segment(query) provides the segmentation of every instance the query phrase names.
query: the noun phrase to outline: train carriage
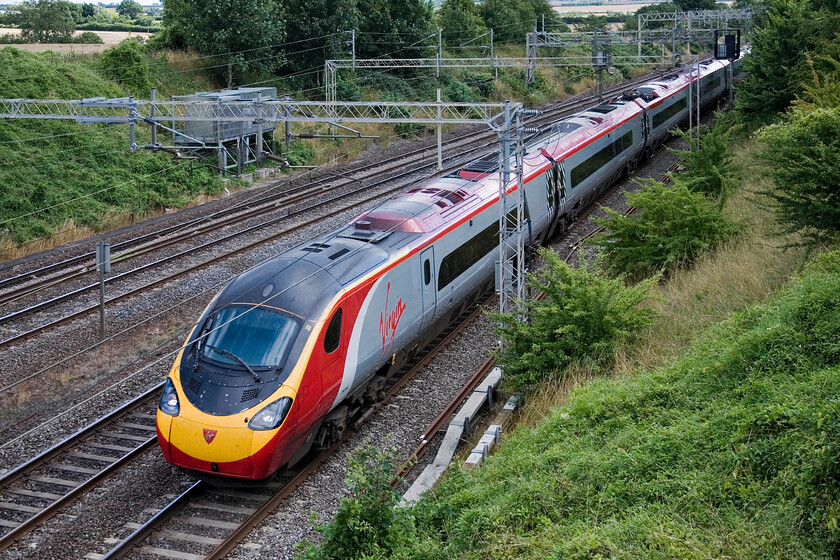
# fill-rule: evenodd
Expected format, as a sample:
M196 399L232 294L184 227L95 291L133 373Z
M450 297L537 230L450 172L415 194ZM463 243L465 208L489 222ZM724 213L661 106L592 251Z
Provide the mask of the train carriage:
M381 397L385 380L415 355L470 304L493 286L498 247L500 208L498 154L489 154L444 177L427 182L357 217L349 224L285 252L234 279L208 305L169 372L157 414L158 439L167 461L192 471L235 478L262 479L301 458L312 446L322 446L336 439L361 405ZM689 75L684 70L557 122L526 141L523 168L527 243L533 246L566 227L605 188L663 141L669 130L687 119ZM725 90L726 62L702 65L699 84L704 105L714 102ZM515 181L505 186L510 194L517 189Z

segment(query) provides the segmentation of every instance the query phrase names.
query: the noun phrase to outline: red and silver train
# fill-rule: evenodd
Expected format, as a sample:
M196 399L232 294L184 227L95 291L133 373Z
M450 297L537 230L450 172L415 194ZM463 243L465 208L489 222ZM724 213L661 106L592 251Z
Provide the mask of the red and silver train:
M346 225L285 252L234 279L209 303L170 370L157 413L157 436L167 462L192 471L242 479L262 479L301 458L313 445L322 446L336 439L359 406L380 397L385 381L494 284L494 263L498 256L499 213L498 154L493 154L385 202ZM646 84L626 94L559 121L527 140L524 161L524 188L531 243L536 244L566 227L603 189L636 164L667 138L670 130L688 120L690 75L685 69ZM712 105L731 87L727 61L713 61L700 65L699 84L702 106Z

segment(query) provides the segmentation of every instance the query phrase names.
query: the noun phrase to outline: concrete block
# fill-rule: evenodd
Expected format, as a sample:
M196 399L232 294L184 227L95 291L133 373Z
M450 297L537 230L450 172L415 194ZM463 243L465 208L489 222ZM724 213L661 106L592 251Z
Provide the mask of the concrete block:
M495 445L496 441L494 436L491 434L484 434L481 438L474 449L474 451L478 451L485 454L485 455L490 453Z
M501 425L494 423L488 427L485 431L485 435L492 435L494 439L494 443L498 443L500 436L502 430Z
M484 461L485 455L474 451L469 455L462 468L466 470L470 470L478 466Z
M426 467L421 474L403 496L400 506L409 506L417 502L422 494L435 485L451 463L459 443L468 430L471 422L488 398L488 394L497 386L502 376L500 368L494 368L488 375L476 388L468 398L448 427L444 439L432 464ZM498 439L498 433L494 431L482 438L481 446L487 449L483 452L469 454L473 461L478 461L475 465L480 464L486 454Z
M508 400L502 410L514 411L518 409L521 399L521 393L514 393Z
M501 379L502 375L502 370L496 366L488 373L487 377L478 384L473 392L479 392L486 393L497 386Z
M253 183L254 179L254 177L253 173L245 173L240 175L239 174L238 178L243 181L249 183Z

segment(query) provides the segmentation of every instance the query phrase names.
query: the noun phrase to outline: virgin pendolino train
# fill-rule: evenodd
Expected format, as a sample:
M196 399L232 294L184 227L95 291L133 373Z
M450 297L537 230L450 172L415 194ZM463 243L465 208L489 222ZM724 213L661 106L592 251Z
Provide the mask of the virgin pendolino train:
M244 479L265 479L284 465L294 464L312 448L336 440L358 407L381 396L386 378L398 370L466 308L493 286L499 234L499 191L498 154L493 154L385 202L342 227L285 252L235 278L208 304L170 370L157 413L157 436L167 462L192 471ZM523 169L529 242L535 245L565 228L607 186L646 157L667 138L670 130L688 120L690 82L699 78L681 70L637 88L624 95L557 122L527 140ZM712 106L731 86L726 61L712 61L700 65L699 82L701 105Z

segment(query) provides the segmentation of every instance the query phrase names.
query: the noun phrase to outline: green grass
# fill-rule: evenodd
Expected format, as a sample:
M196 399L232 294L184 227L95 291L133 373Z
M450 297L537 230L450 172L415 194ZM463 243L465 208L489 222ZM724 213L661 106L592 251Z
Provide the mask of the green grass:
M17 247L35 239L47 237L62 229L71 239L173 207L183 206L199 195L218 193L222 183L211 170L201 166L173 161L169 155L140 150L133 154L128 150L128 126L84 125L72 121L8 120L0 124L0 182L4 187L0 192L0 247L12 254ZM0 64L4 69L0 82L0 91L5 98L76 99L96 96L119 97L128 93L118 85L101 77L95 58L64 56L51 52L36 54L5 47L0 52ZM173 93L197 85L165 65L165 59L155 57L153 83L159 84L165 92ZM137 142L141 145L149 141L147 130L138 126Z
M669 365L614 379L597 379L574 391L567 405L555 409L540 427L518 429L483 467L467 474L456 470L415 512L415 532L395 557L436 558L647 558L793 558L832 557L840 535L840 466L840 252L821 256L782 291L762 305L747 309L706 332L684 356Z

